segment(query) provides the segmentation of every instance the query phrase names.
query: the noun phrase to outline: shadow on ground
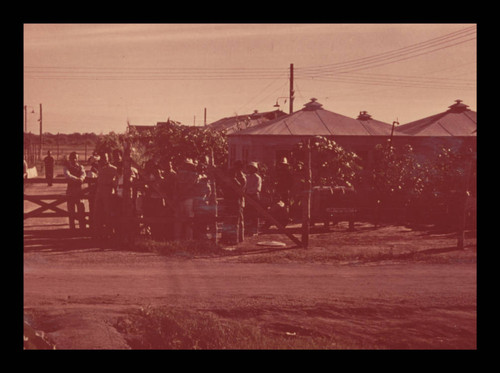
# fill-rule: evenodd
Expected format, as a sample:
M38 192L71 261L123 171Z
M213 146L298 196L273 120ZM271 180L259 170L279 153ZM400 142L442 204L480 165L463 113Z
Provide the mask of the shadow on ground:
M88 230L78 231L80 230L60 229L42 230L30 229L28 230L24 230L24 252L51 250L52 251L65 251L85 249L95 248L99 247L94 239L89 234Z

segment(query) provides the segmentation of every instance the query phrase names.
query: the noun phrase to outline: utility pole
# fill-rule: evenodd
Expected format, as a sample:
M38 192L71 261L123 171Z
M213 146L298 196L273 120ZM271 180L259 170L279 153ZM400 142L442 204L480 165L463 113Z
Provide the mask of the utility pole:
M289 114L291 114L293 113L293 109L294 91L293 85L294 75L294 68L293 70L294 65L292 64L290 64L290 88L289 107Z
M40 124L40 142L39 155L39 159L42 160L42 146L43 142L42 137L42 105L40 102L40 116L39 120Z
M207 108L204 108L204 126L208 125L207 124Z

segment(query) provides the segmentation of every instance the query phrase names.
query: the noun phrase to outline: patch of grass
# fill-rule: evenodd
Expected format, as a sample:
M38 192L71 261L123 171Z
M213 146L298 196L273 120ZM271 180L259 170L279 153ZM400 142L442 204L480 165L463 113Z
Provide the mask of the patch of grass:
M225 349L251 350L256 349L328 349L353 348L339 345L333 337L317 337L297 336L292 333L286 333L278 334L265 331L253 324L240 322L236 320L224 319L208 311L203 312L179 310L163 307L156 308L146 307L140 310L138 314L133 317L120 318L114 326L119 332L123 334L132 349L178 349L185 350L200 349L204 350Z
M139 251L148 251L167 256L174 256L190 258L196 256L202 256L219 255L225 253L221 246L209 240L186 240L178 241L156 240L149 238L140 238L135 241L134 248Z

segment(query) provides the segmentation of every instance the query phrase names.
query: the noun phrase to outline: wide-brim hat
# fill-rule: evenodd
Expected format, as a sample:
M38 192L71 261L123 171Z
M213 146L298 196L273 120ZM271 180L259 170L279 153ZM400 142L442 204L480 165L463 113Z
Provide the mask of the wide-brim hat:
M248 167L252 167L256 169L254 170L258 170L258 166L257 162L250 162L248 165Z

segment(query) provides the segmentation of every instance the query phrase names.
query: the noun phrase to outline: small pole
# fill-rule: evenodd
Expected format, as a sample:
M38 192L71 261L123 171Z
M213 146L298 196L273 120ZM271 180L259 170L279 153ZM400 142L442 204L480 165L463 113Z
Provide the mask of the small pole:
M305 190L303 196L302 226L302 242L304 248L308 248L309 243L310 221L311 191L312 193L312 181L311 158L311 140L307 139L306 151L305 170Z
M391 132L389 140L389 147L392 146L394 130L395 130L395 126L400 124L399 123L396 119L396 121L393 121L392 126Z
M204 126L208 125L207 124L207 108L204 108Z
M43 159L42 158L42 146L43 142L42 133L42 105L40 102L40 116L39 120L40 124L40 141L39 156L39 160Z
M122 213L120 225L121 241L127 247L132 244L133 236L132 221L133 215L131 193L131 168L132 164L131 159L131 144L127 139L124 143L123 164L123 188Z
M27 133L27 107L25 104L24 109L25 120L24 127L24 133Z
M28 106L24 105L24 115L25 117L24 122L24 126L23 145L23 153L24 159L28 162L27 158L26 160L28 154L27 147L27 107Z
M210 201L213 207L213 214L214 220L212 228L213 232L213 240L216 245L218 242L218 219L217 190L215 173L211 173L212 185L212 192L211 201ZM213 147L211 150L210 159L210 165L213 170L215 168Z
M469 183L472 172L472 160L468 160L466 166L464 185L462 190L460 190L460 194L459 203L461 204L460 209L460 215L456 218L458 219L457 230L457 249L461 250L465 248L465 229L466 223L467 205L469 194Z
M294 75L294 65L292 64L290 64L290 90L289 95L290 93L289 102L289 114L292 114L293 112L294 91L293 85Z

